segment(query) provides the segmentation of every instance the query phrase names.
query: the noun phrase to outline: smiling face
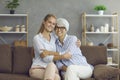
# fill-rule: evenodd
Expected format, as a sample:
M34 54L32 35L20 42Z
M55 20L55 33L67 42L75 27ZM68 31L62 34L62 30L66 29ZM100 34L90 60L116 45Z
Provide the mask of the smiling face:
M60 38L64 38L67 32L65 27L60 27L56 26L55 31L55 32L59 39Z
M37 34L42 33L45 31L46 32L47 31L48 32L52 32L54 30L56 23L56 16L52 14L47 14L44 18L42 23L38 32L39 33Z
M56 19L54 17L50 17L45 21L43 23L45 28L43 29L48 32L52 32L54 30L56 23Z

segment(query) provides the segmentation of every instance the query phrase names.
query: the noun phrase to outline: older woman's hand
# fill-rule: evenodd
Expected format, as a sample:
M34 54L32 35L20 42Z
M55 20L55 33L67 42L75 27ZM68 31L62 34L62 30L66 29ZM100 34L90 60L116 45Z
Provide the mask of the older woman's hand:
M64 59L69 59L73 56L68 52L66 52L66 53L62 55Z
M79 48L81 45L81 43L80 39L77 39L76 44Z

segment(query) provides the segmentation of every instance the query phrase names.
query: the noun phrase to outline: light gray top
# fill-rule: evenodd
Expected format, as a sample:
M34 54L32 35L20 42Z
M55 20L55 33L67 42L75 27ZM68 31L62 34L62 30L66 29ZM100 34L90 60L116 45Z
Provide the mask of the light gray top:
M50 34L51 38L50 41L46 40L41 33L39 34L37 34L33 39L33 44L35 56L35 58L33 58L33 62L32 67L40 66L45 68L47 65L49 63L53 61L53 57L55 56L49 55L51 56L47 56L43 58L40 57L40 53L41 54L43 49L46 50L52 51L56 51L55 41L56 39L54 35L55 34Z

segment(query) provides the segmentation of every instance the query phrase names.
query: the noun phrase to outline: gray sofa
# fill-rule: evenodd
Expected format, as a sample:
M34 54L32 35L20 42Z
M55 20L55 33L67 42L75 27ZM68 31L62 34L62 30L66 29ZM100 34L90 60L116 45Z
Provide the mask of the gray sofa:
M31 66L32 62L33 52L33 48L31 47L11 47L8 45L0 45L0 80L41 80L39 79L31 78L29 75L29 70ZM114 68L106 66L105 65L107 62L106 47L92 46L93 47L85 46L81 46L81 49L84 54L82 55L85 55L89 63L92 63L90 64L94 65L95 69L93 73L93 76L90 78L85 80L111 80L115 78L119 73L119 69Z

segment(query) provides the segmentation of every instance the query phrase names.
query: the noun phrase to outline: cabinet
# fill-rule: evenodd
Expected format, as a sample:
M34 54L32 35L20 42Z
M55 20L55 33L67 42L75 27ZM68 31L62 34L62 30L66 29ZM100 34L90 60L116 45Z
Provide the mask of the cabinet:
M107 47L108 65L107 63L107 65L113 66L119 68L119 36L118 21L118 15L117 13L109 14L102 15L94 14L89 14L83 13L81 19L82 17L82 45L97 46L103 46L103 45Z
M25 46L29 45L28 44L28 14L0 14L0 44L11 44L9 45L14 46L15 41L16 42L20 42L19 43L21 42L25 42L24 45ZM3 30L3 28L5 28L5 27L9 28L7 27L12 27L10 31ZM23 43L19 44L21 45Z

